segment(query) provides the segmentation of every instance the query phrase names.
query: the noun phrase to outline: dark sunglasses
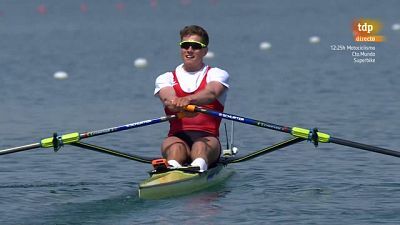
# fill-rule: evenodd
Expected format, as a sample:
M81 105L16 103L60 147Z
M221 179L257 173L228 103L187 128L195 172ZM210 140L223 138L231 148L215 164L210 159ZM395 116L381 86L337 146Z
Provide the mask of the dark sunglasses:
M179 43L180 47L187 50L188 49L191 47L193 48L191 49L198 50L206 47L208 46L200 42L191 40L187 40L189 41L183 41Z

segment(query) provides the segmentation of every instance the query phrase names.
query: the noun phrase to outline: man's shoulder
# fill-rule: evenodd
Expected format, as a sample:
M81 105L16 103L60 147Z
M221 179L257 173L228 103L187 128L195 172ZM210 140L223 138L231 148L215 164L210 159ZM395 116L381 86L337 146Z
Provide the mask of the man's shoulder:
M173 77L173 73L171 72L166 72L161 74L156 78L159 79L169 79Z
M227 71L217 67L211 67L208 73L210 75L222 76L226 76L229 77L229 75Z

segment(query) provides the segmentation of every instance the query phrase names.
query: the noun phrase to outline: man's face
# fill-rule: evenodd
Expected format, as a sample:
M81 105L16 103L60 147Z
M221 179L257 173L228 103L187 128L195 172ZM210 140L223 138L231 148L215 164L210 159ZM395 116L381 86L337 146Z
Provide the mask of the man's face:
M193 71L200 69L203 63L203 58L207 53L208 50L207 47L199 49L196 49L191 46L190 45L187 49L183 48L181 48L181 57L183 61L184 64L184 68L188 71L195 70ZM182 41L193 41L202 42L201 37L197 35L187 35L182 38Z

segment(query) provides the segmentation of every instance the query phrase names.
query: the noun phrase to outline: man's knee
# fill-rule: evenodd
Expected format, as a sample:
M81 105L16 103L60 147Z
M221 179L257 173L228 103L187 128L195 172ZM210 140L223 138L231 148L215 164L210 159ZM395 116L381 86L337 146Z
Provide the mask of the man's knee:
M187 146L183 143L179 142L175 142L177 143L174 143L168 146L165 150L166 153L168 154L179 153L183 154L183 153L187 154L188 150L187 151Z

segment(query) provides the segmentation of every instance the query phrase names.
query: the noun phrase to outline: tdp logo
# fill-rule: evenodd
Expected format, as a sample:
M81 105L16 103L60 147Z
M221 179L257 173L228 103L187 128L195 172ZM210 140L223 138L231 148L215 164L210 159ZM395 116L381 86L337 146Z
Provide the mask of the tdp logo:
M369 34L372 30L373 32L373 26L372 24L368 24L365 22L362 26L359 22L357 26L358 26L358 31L363 32L367 32Z
M377 20L370 19L366 19L360 18L362 19L355 20L353 21L352 28L354 37L354 41L359 42L381 42L385 40L384 36L378 35L382 27L382 24Z

